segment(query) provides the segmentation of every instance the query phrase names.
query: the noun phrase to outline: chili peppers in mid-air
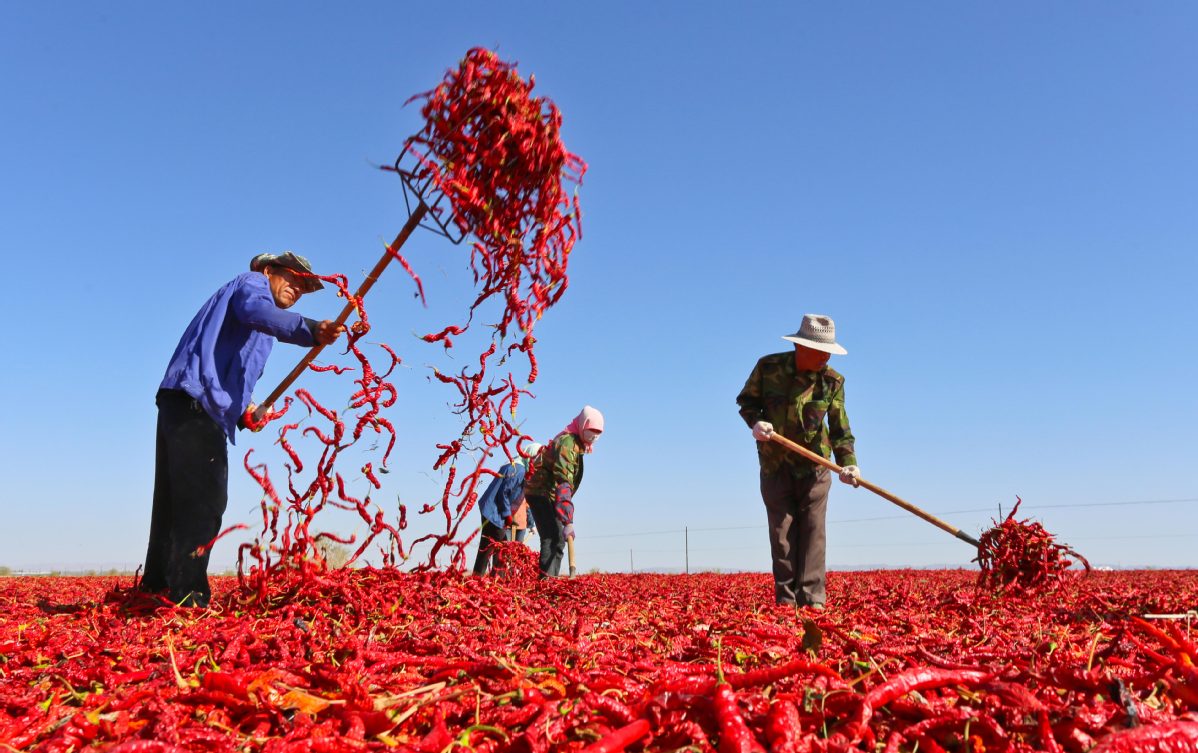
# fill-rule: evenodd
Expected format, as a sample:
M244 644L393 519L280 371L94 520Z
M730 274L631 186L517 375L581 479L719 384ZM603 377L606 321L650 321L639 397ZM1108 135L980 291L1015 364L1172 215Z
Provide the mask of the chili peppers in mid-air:
M447 468L440 502L425 504L419 511L444 515L444 528L405 545L399 534L407 525L407 509L401 504L397 521L389 521L372 500L396 439L394 427L382 413L396 402L396 388L386 380L400 360L394 350L382 344L391 364L379 374L359 346L370 327L362 299L350 293L344 275L325 276L351 304L358 318L350 329L349 350L357 360L355 386L346 410L338 412L320 404L310 392L299 390L263 422L247 414L246 425L255 430L302 407L308 416L281 426L277 441L288 457L286 488L277 487L265 465L245 458L246 469L263 489L261 535L238 551L243 586L263 597L272 574L286 568L316 578L325 569L321 543L353 544L352 563L377 544L384 566L406 561L417 545L429 546L423 569L438 567L440 554L448 550L453 567L465 565L465 549L474 535L458 533L477 499L479 484L494 473L484 465L495 458L513 457L524 437L513 423L519 401L537 376L533 326L566 290L569 254L581 234L579 197L565 186L580 183L587 165L561 144L561 114L549 99L531 96L535 84L487 49L473 48L437 87L408 101L422 100L423 127L405 142L400 162L414 163L408 175L427 188L434 213L446 211L431 195L448 197L453 224L473 239L469 265L478 291L463 324L450 324L422 339L448 348L468 329L478 308L494 297L501 303L492 339L473 365L452 374L434 370L435 378L459 392L453 411L463 417L459 437L440 444L434 469ZM351 494L336 461L368 431L387 439L381 458L358 465L369 487L364 497ZM315 529L317 516L331 506L355 512L368 529L362 541ZM493 375L493 369L518 351L529 359L529 372L523 384L512 373ZM397 248L387 247L416 283L421 300L425 290L419 276ZM315 458L308 458L294 435L316 442ZM334 365L311 365L312 370L341 374L346 368Z
M335 374L352 373L354 389L343 412L323 406L307 389L297 389L294 398L287 397L282 408L266 415L261 424L295 418L299 420L281 425L276 440L286 455L286 488L279 490L264 463L252 464L253 449L247 451L243 462L247 471L263 490L260 506L263 524L256 540L238 547L238 574L246 591L263 600L273 586L286 590L294 585L289 578L275 577L281 573L297 573L304 577L316 577L326 569L325 543L356 547L342 566L350 565L377 543L382 564L393 565L407 557L399 531L406 527L405 512L401 504L399 519L390 522L369 494L382 486L371 460L358 467L369 485L367 494L359 498L350 493L344 473L336 468L338 459L368 432L386 438L376 462L383 473L397 438L393 425L381 412L396 403L397 391L388 379L401 360L389 346L381 345L388 365L379 371L363 349L363 337L372 329L362 300L350 292L344 275L320 276L352 304L359 317L347 333L347 349L357 362L356 368L310 364L312 371ZM318 514L331 507L354 512L367 529L363 539L315 529ZM297 434L316 450L306 463L297 447ZM251 428L260 429L247 410L246 423ZM300 406L308 412L302 419L294 414Z
M514 65L483 48L474 48L431 90L409 99L422 102L423 129L408 139L394 168L413 182L449 199L451 221L472 243L470 266L478 292L463 324L451 323L422 339L449 348L468 329L478 309L494 297L501 302L490 343L476 363L452 374L435 371L433 376L459 393L453 410L464 419L459 438L439 445L443 451L436 464L455 468L462 452L472 450L478 455L465 463L464 472L447 476L440 506L446 518L445 529L412 542L431 544L426 568L437 566L439 552L448 547L455 567L466 563L459 527L475 503L485 461L491 456L512 457L523 434L513 423L521 395L531 394L512 374L489 375L488 368L519 351L527 357L530 369L523 385L532 384L537 378L533 330L537 321L566 292L569 255L581 234L581 210L577 193L566 184L579 185L586 170L585 161L565 148L560 137L561 113L548 98L533 96L534 78L523 79ZM434 213L444 210L433 200Z

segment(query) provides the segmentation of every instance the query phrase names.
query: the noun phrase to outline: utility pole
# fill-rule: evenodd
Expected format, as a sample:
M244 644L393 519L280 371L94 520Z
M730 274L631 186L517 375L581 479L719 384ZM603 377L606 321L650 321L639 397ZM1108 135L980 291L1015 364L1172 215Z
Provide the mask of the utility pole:
M688 526L684 526L684 540L685 562L685 573L689 575L689 537Z
M630 548L630 572L634 574L635 570L633 559L633 550L634 549Z

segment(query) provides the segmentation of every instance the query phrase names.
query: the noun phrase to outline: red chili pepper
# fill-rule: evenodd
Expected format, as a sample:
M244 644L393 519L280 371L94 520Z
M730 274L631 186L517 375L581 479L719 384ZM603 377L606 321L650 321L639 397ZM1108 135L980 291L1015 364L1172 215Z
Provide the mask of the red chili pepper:
M1198 749L1198 721L1175 721L1169 723L1126 730L1115 732L1101 739L1089 753L1192 753Z
M780 699L772 703L767 716L766 727L766 735L770 748L770 753L798 753L801 731L801 720L798 709L793 702L786 699Z
M614 697L597 693L588 693L583 697L582 702L586 707L600 712L612 721L624 725L633 723L635 716L634 712L626 705ZM537 570L533 569L529 574L530 578L536 576ZM530 563L535 567L537 563L534 561Z
M245 673L217 672L209 672L202 677L201 686L206 689L225 692L236 698L249 698L249 686L253 678Z
M644 719L638 719L614 731L601 740L582 749L581 753L619 753L629 746L647 735L650 730L649 722Z
M992 676L988 672L973 670L949 670L938 668L922 667L908 670L892 677L885 682L871 689L864 697L855 733L859 737L866 733L868 723L876 710L897 699L911 692L952 685L973 685L984 682Z
M1061 749L1055 738L1050 724L1048 715L1046 711L1042 710L1037 714L1040 740L1042 747L1046 753L1062 753Z
M733 689L729 684L721 682L716 685L713 699L715 716L719 729L719 753L764 753L764 748L756 739L741 715Z

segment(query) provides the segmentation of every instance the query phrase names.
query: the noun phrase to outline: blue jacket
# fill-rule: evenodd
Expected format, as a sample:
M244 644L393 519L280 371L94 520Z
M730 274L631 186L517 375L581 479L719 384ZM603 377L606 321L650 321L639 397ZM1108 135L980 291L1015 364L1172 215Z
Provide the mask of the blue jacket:
M479 498L478 505L482 517L496 527L503 528L514 507L518 506L523 494L523 483L526 471L525 465L508 463L499 469L499 475L494 478Z
M182 390L198 401L205 410L225 431L232 443L239 420L250 403L254 387L261 376L275 339L309 348L314 345L315 322L295 313L278 307L271 293L267 277L260 272L245 272L221 287L200 309L183 334L170 361L160 388Z

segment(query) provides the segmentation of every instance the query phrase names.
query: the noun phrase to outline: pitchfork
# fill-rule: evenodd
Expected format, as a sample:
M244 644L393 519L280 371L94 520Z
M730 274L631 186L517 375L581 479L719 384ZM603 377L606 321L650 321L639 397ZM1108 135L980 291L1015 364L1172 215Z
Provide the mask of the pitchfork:
M408 220L355 293L355 299L360 300L370 289L417 227L423 227L447 238L456 245L464 239L466 233L453 222L453 213L444 194L436 186L432 170L427 168L431 156L417 157L411 146L413 142L409 139L393 167L384 167L395 172L401 179L405 205L409 215ZM275 403L326 346L318 344L310 349L299 362L262 403L257 406L254 417L258 422L266 415ZM343 325L355 308L353 299L345 306L335 321L335 325ZM410 154L414 163L410 168L404 161ZM425 222L426 216L435 222L431 225Z
M981 547L980 542L963 531L921 509L886 490L863 479L855 479L858 485L867 489L934 525L977 548ZM842 469L839 465L775 432L770 435L770 440L806 458L839 474Z

